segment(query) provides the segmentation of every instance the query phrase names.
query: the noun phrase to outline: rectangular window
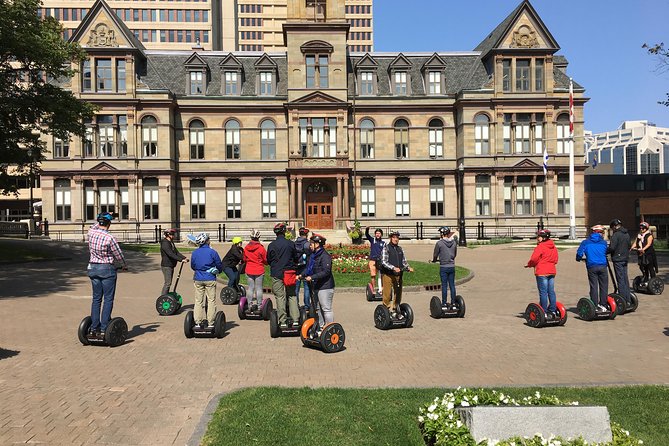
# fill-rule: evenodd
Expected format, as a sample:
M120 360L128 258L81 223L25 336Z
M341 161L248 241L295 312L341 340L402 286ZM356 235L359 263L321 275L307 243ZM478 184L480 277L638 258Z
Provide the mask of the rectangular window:
M326 133L327 141L328 146L329 144L329 156L333 158L336 157L337 147L337 118L328 118L328 125Z
M306 71L306 88L316 88L316 56L309 55L305 57Z
M490 175L477 175L475 180L476 184L475 188L476 212L476 216L486 216L490 215Z
M101 212L108 212L113 214L116 210L116 191L112 188L100 188L99 195L100 193L100 208Z
M268 96L273 94L273 76L271 72L260 72L260 90L259 94L263 96Z
M56 212L55 216L57 221L71 221L71 199L70 180L64 179L59 179L55 181L55 198Z
M569 179L568 175L558 175L557 180L557 187L558 209L558 214L568 214L570 206L570 198Z
M372 178L363 178L361 181L361 211L363 217L375 217L375 180Z
M238 95L238 72L225 72L225 95Z
M191 127L189 131L190 139L190 151L191 159L204 159L205 149L205 135L204 128L196 127Z
M503 133L503 153L507 154L511 154L511 131L512 129L511 120L512 114L504 114Z
M516 188L516 215L531 215L531 179L523 177L519 177Z
M543 124L537 121L534 125L534 136L535 154L543 154Z
M545 210L544 205L544 192L545 188L544 183L544 177L537 177L536 181L535 190L535 215L543 215Z
M200 95L204 94L204 85L203 72L199 71L191 71L190 74L190 95Z
M511 92L511 59L504 59L502 62L502 88L504 92Z
M94 138L95 140L94 132L94 128L90 122L86 123L85 134L82 142L83 144L84 157L90 158L94 156Z
M638 174L637 157L637 146L638 145L634 144L629 146L625 149L626 157L626 174Z
M206 192L205 181L201 179L195 179L191 181L190 189L191 195L191 219L205 219L206 201Z
M361 128L360 131L361 157L361 158L366 159L374 159L374 132L373 128Z
M325 121L323 118L311 118L312 128L312 146L311 157L325 157L325 133L324 129Z
M646 154L640 154L641 174L659 174L659 160L660 156L659 153L646 153Z
M530 91L530 59L516 59L516 91Z
M530 114L518 114L517 117L518 120L515 127L515 153L530 153Z
M399 96L403 96L407 95L407 72L394 72L394 94Z
M82 69L82 91L87 92L92 91L92 80L91 63L90 59L83 60Z
M399 216L407 217L410 215L409 190L409 178L397 178L395 184L396 216L401 217Z
M93 187L92 181L86 181L86 183L91 183L85 185L85 218L90 221L95 219L97 206L96 203L96 196L95 191Z
M430 178L430 187L429 191L430 207L430 215L434 217L437 216L444 216L444 179L440 177Z
M441 72L437 71L430 71L428 74L428 88L429 94L434 95L441 94Z
M112 63L111 59L96 59L96 81L97 91L112 91Z
M266 160L272 160L276 159L276 131L274 126L261 127L261 159Z
M154 125L142 125L143 154L144 157L157 157L157 127Z
M638 191L644 191L645 189L645 181L642 177L641 179L636 179L635 182L635 190Z
M430 128L429 131L429 154L430 158L443 158L443 128Z
M159 218L159 199L158 178L147 178L143 180L144 206L144 220L154 220Z
M277 218L277 202L276 179L263 179L261 183L262 198L262 218Z
M539 92L544 91L544 59L535 59L535 91Z
M226 137L226 159L240 159L240 131L238 127L233 129L226 129L225 133Z
M127 115L117 115L118 125L118 130L119 134L118 143L118 148L117 152L119 157L127 157Z
M62 140L54 135L53 144L54 144L53 151L53 158L69 158L69 150L70 142L69 138Z
M373 76L373 72L366 71L360 73L360 95L374 95Z
M102 157L113 157L114 139L113 115L97 115L99 151L97 156Z
M227 219L241 219L241 180L235 179L230 179L226 181L227 210Z
M120 180L125 182L125 184L120 184L120 195L121 199L120 208L121 212L120 213L120 220L129 220L129 191L127 185L127 180Z
M408 128L404 127L400 128L395 128L395 158L400 159L407 159L409 146L408 139Z
M566 124L562 122L558 121L557 126L557 154L568 154L570 150L570 136L568 120Z
M507 215L512 215L513 211L512 202L513 178L509 177L505 177L504 182L504 213Z
M116 59L116 67L117 89L118 92L126 92L126 61L123 59Z
M300 128L300 153L302 157L307 157L308 139L308 120L305 118L300 118L299 122Z

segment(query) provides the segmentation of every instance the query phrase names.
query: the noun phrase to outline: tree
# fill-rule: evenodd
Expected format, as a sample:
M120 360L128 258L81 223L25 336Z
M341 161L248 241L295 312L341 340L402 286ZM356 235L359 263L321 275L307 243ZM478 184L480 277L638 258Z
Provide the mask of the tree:
M75 75L70 62L79 62L87 56L78 44L65 42L61 37L62 27L55 18L40 19L37 15L37 10L41 5L40 0L0 0L0 101L0 194L16 193L16 187L12 185L7 171L10 166L15 166L18 174L29 175L30 169L38 170L37 165L43 159L46 147L40 136L52 134L62 139L85 134L84 119L92 117L94 110L92 105L79 100L71 93L58 85Z
M657 56L659 60L658 71L663 73L669 70L669 51L664 47L664 43L660 43L651 45L644 43L641 47L646 49L649 54ZM669 107L669 93L667 93L667 99L663 101L658 101L658 103Z

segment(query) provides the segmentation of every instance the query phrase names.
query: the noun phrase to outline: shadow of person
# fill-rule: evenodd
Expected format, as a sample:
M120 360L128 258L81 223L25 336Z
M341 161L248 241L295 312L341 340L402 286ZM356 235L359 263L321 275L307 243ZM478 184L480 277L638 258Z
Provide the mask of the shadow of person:
M156 330L160 324L156 323L150 323L148 324L140 324L133 326L131 330L128 331L127 338L128 340L135 337L140 336L146 333L152 332L156 332Z
M669 327L665 327L664 331L664 335L667 336L669 336Z
M185 311L189 310L193 310L194 308L194 304L189 304L187 305L183 305L180 309L179 314Z
M18 351L10 350L2 348L0 348L0 360L10 358L16 356L21 352Z

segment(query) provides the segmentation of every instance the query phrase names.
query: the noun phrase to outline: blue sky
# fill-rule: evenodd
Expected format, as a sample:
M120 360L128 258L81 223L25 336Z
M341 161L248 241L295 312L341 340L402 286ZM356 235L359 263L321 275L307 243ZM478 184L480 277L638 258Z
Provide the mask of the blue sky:
M658 60L640 47L645 43L669 42L667 23L669 16L669 0L533 0L532 4L560 46L559 54L566 56L569 62L568 74L586 88L586 95L590 100L585 107L585 128L597 133L616 129L623 120L646 119L663 127L669 127L669 108L658 104L669 90L669 70L658 72ZM521 0L481 0L471 1L449 0L374 0L374 46L376 51L471 51L519 4Z

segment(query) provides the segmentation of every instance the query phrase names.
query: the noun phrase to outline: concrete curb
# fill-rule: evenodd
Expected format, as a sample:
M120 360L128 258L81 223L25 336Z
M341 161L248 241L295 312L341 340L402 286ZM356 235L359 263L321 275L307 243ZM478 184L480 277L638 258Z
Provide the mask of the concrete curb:
M199 446L202 441L209 423L211 420L220 400L229 392L224 392L216 395L209 401L201 417L196 426L194 431L185 446Z

